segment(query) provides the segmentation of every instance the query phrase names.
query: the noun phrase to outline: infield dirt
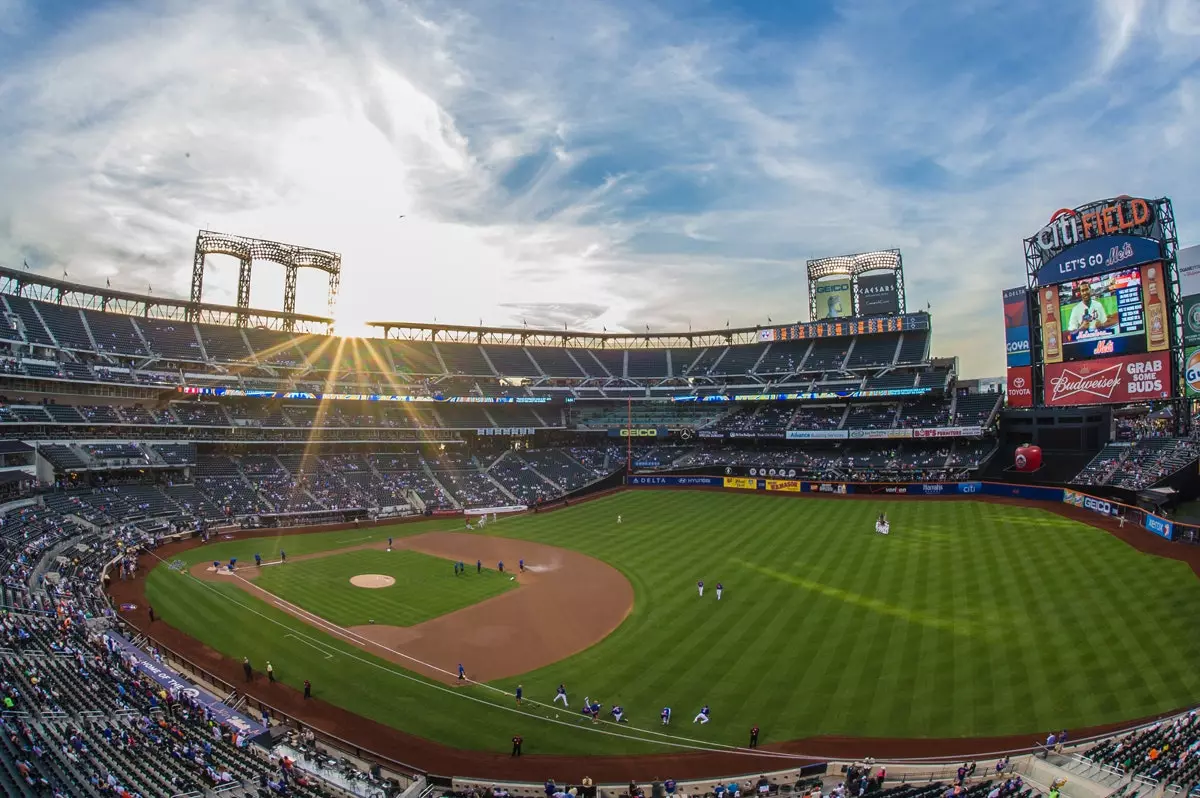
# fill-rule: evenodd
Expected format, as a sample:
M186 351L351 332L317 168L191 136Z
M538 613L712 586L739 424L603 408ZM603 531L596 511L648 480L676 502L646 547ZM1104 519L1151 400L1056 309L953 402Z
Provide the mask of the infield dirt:
M248 593L329 634L422 675L448 683L457 682L457 663L463 663L471 680L492 681L526 673L583 651L613 633L633 608L634 590L621 571L597 559L556 547L524 541L451 532L432 532L399 539L393 547L466 563L472 570L478 560L493 566L502 561L521 587L408 628L373 624L341 628L258 587L254 582L261 570L254 567L239 567L234 575L213 573L211 565L200 563L189 569L192 576L209 581L233 581ZM377 550L385 557L386 541L289 558L288 563L262 566L284 568L350 551ZM510 567L525 559L526 571Z

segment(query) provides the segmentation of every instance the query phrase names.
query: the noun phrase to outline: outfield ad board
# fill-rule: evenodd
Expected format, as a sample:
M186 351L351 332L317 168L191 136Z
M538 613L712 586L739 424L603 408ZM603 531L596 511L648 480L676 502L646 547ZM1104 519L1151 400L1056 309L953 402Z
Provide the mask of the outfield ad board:
M1031 366L1008 367L1006 376L1007 382L1007 406L1014 408L1028 408L1033 406L1033 370Z
M723 477L713 476L665 476L633 475L628 478L628 484L638 486L679 487L684 486L707 487L723 487Z
M768 479L765 483L766 490L777 492L789 492L796 493L801 492L802 486L802 482L795 480L776 480Z
M1151 514L1146 514L1143 521L1143 525L1145 529L1169 541L1174 539L1174 524L1170 521Z
M732 477L724 477L723 487L730 489L755 490L758 488L758 480L750 478Z
M1171 398L1170 361L1165 355L1132 355L1097 360L1053 364L1047 363L1044 367L1044 405L1054 407L1122 403Z

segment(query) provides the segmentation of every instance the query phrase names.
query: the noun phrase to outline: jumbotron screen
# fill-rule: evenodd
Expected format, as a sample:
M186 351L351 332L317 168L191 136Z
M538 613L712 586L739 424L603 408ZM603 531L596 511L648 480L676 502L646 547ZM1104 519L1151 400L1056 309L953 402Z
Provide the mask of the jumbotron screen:
M1064 362L1112 355L1141 354L1147 352L1141 270L1131 269L1065 283L1058 285L1058 317L1061 329Z

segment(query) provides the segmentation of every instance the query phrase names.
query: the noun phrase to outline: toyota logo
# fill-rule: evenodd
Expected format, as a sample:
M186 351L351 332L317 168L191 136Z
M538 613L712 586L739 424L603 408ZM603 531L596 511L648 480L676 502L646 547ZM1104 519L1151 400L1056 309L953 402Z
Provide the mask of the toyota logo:
M1021 377L1018 377L1014 379L1012 384L1014 388L1021 388L1025 386L1026 382L1025 378Z

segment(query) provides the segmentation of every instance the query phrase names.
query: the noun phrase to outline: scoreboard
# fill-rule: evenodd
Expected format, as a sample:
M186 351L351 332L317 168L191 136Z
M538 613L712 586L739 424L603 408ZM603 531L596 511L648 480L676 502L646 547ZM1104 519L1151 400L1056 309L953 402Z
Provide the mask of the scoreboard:
M930 329L930 317L924 313L914 313L895 316L885 316L858 318L836 319L768 328L760 331L760 341L781 341L802 340L882 333L889 333Z

